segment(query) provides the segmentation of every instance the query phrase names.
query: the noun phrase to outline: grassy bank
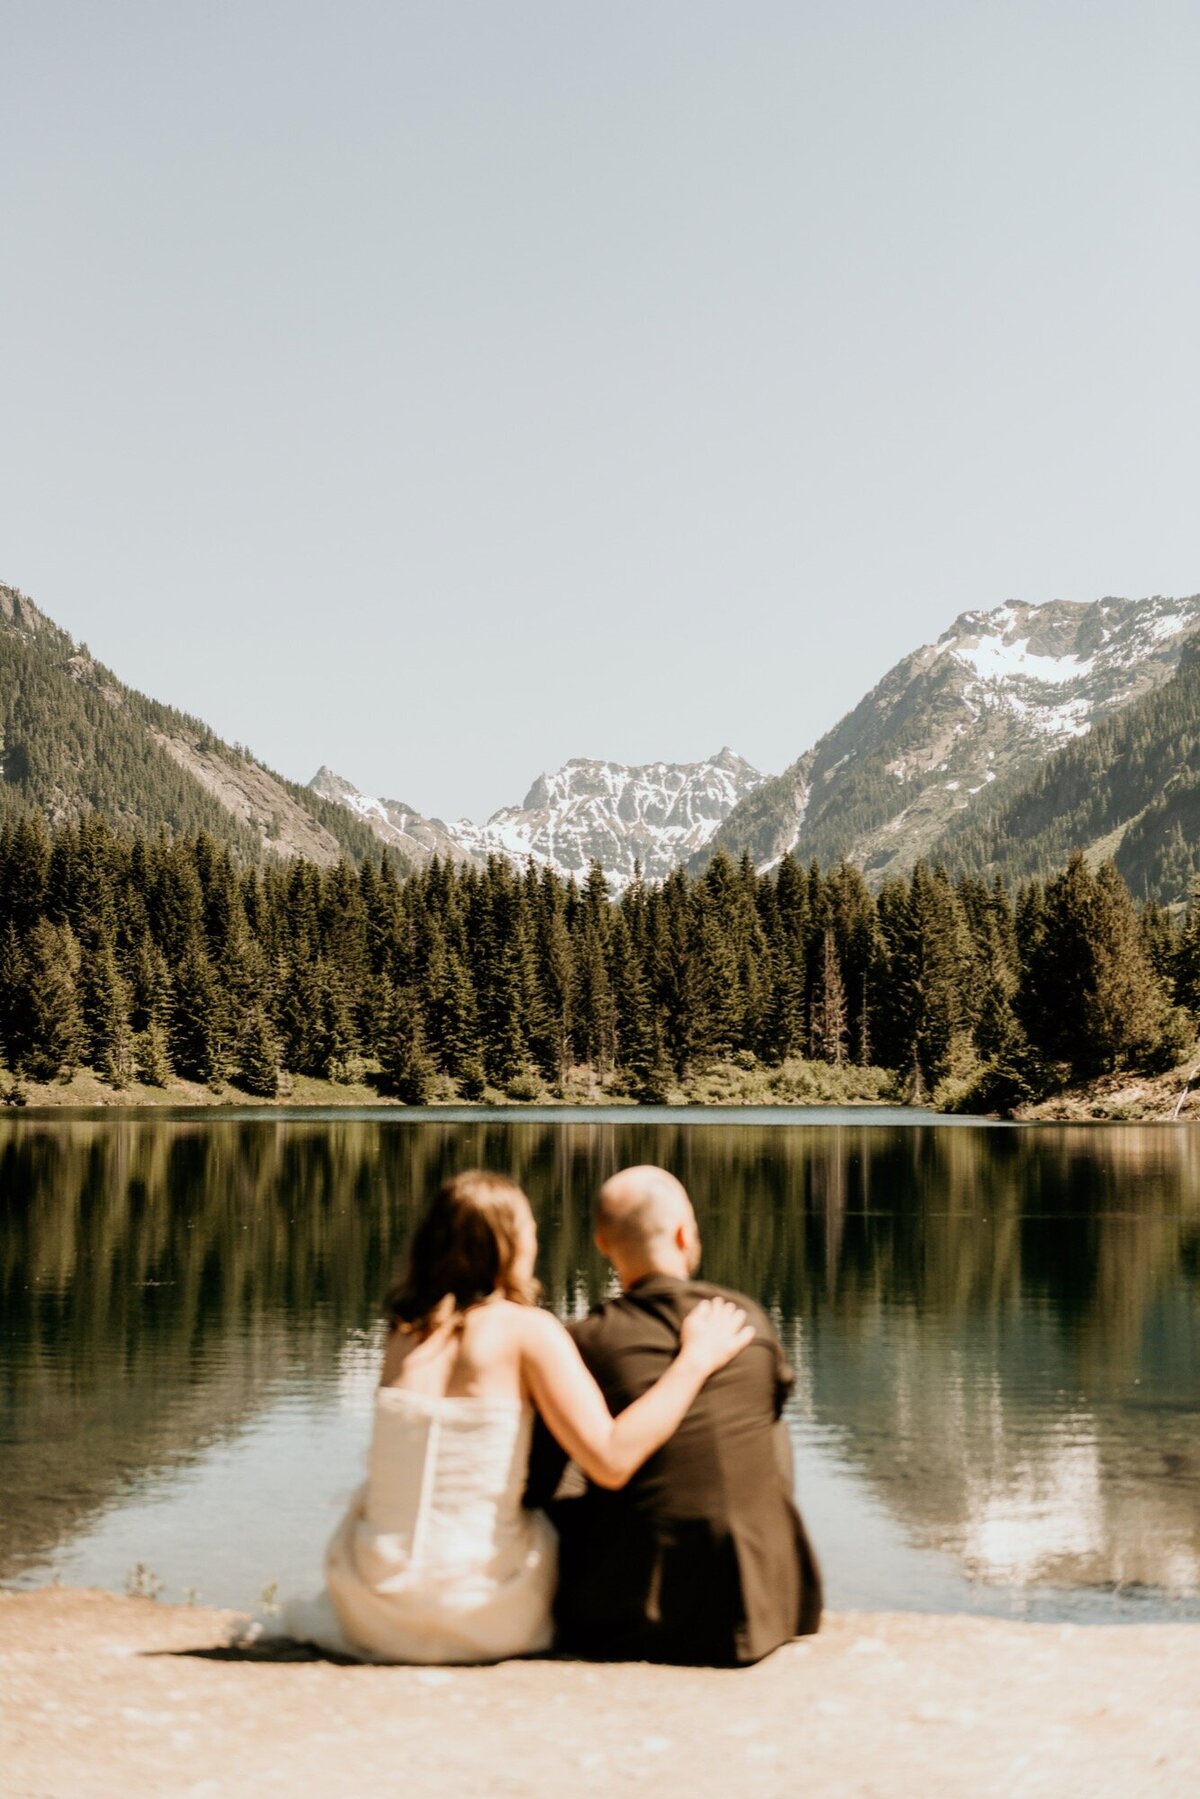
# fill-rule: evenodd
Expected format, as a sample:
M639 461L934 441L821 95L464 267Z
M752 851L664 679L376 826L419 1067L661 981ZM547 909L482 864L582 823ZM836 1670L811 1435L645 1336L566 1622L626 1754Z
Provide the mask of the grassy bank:
M9 1107L73 1109L104 1108L253 1107L268 1111L297 1107L400 1107L401 1101L382 1092L377 1072L367 1067L355 1081L335 1081L303 1076L287 1077L276 1100L265 1100L228 1081L214 1087L175 1079L163 1086L134 1082L117 1090L87 1068L53 1081L16 1080L0 1071L0 1098L7 1096ZM891 1071L793 1060L771 1070L749 1062L719 1063L692 1072L685 1080L662 1083L652 1102L674 1106L821 1107L905 1104L910 1100ZM1124 1073L1105 1076L1016 1109L1016 1122L1126 1122L1171 1120L1182 1094L1179 1122L1200 1122L1200 1072L1190 1085L1198 1063L1192 1060L1159 1075ZM488 1086L480 1101L466 1102L448 1080L437 1084L427 1110L475 1103L488 1108L611 1106L636 1106L639 1102L620 1079L599 1080L587 1068L576 1068L557 1086L524 1075L507 1090ZM950 1114L963 1111L952 1085L922 1102Z
M294 1106L330 1107L399 1106L401 1102L382 1091L378 1070L367 1064L352 1081L332 1081L303 1076L284 1076L277 1099L265 1100L228 1081L212 1086L174 1079L161 1086L134 1081L118 1089L106 1083L91 1069L83 1068L49 1082L18 1078L0 1071L0 1094L11 1107L182 1107L255 1106L268 1110ZM883 1104L892 1100L893 1078L887 1070L831 1065L794 1059L770 1070L744 1057L737 1062L713 1064L693 1072L683 1081L664 1081L653 1095L653 1104L733 1106ZM489 1107L612 1105L635 1105L640 1102L621 1078L598 1078L592 1069L572 1068L560 1084L550 1084L527 1072L505 1089L488 1086L478 1104ZM429 1107L467 1104L450 1080L441 1077L435 1082Z

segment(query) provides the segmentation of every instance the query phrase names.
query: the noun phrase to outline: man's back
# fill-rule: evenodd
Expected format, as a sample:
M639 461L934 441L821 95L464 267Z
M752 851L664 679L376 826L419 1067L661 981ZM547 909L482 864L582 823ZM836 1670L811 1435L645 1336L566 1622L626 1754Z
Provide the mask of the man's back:
M551 1508L561 1536L558 1623L561 1646L593 1653L703 1662L755 1661L795 1634L817 1629L821 1607L820 1578L802 1525L790 1499L790 1480L781 1463L777 1420L793 1378L771 1326L760 1309L743 1296L725 1293L745 1308L756 1333L754 1343L708 1381L675 1434L619 1492L589 1487L585 1496ZM693 1305L723 1290L702 1282L652 1274L572 1328L578 1345L615 1415L651 1387L678 1351L680 1325ZM535 1449L530 1498L540 1504L557 1471L553 1450L544 1435Z

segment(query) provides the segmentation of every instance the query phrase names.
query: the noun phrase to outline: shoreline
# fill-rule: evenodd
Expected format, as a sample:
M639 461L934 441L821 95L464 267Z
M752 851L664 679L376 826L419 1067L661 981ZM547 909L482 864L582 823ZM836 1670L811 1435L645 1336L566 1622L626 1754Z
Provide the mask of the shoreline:
M767 1070L747 1071L725 1063L697 1074L659 1103L643 1103L618 1090L596 1091L576 1074L563 1092L516 1098L493 1088L478 1102L443 1093L416 1107L381 1092L370 1075L350 1084L307 1076L289 1077L289 1091L273 1099L260 1098L227 1081L217 1089L174 1077L167 1088L136 1083L114 1090L86 1067L67 1079L21 1083L21 1103L8 1099L13 1077L0 1075L0 1117L102 1117L107 1114L254 1116L259 1117L362 1111L417 1120L465 1121L498 1116L536 1120L607 1115L649 1120L683 1113L698 1122L769 1112L780 1122L792 1116L800 1123L814 1113L869 1115L895 1123L924 1122L993 1127L1038 1124L1200 1124L1200 1066L1190 1062L1155 1075L1111 1074L1020 1107L1010 1118L909 1103L885 1086L882 1071L850 1071L873 1074L857 1092L833 1082L821 1087L821 1065L797 1065L818 1072L806 1087L785 1096L771 1089Z
M1200 1628L1191 1624L1041 1625L941 1614L834 1614L821 1631L744 1670L683 1669L545 1659L456 1669L344 1665L293 1651L230 1648L236 1614L51 1586L31 1592L0 1591L0 1764L12 1799L107 1799L120 1790L146 1795L365 1794L389 1790L400 1777L411 1795L604 1793L675 1785L705 1798L750 1790L763 1799L803 1792L923 1799L932 1791L977 1795L1170 1795L1200 1789Z
M376 1093L331 1092L269 1101L230 1088L219 1095L169 1091L150 1097L110 1091L92 1096L42 1094L22 1105L0 1103L0 1120L100 1122L107 1118L158 1118L171 1123L202 1117L215 1121L316 1120L330 1113L371 1114L407 1122L469 1123L474 1121L585 1122L599 1118L630 1123L659 1121L732 1122L748 1117L753 1122L804 1124L814 1114L846 1114L859 1124L912 1125L989 1128L1140 1125L1168 1128L1200 1125L1200 1088L1196 1089L1176 1116L1151 1103L1120 1100L1108 1107L1082 1094L1066 1093L1021 1109L1009 1119L995 1114L952 1111L888 1100L770 1102L759 1099L708 1101L682 1100L647 1105L613 1096L591 1101L574 1098L519 1101L504 1099L435 1101L418 1108ZM825 1116L821 1122L841 1123Z

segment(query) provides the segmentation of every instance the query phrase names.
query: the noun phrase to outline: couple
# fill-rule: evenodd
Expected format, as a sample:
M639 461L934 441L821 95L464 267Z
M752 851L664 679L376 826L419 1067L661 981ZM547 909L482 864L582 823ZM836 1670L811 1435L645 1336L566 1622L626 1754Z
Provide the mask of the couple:
M536 1227L526 1195L504 1176L475 1170L444 1184L415 1232L406 1271L384 1302L389 1327L366 1480L328 1546L323 1600L288 1613L288 1633L370 1661L480 1663L550 1649L603 1657L734 1665L755 1662L794 1635L818 1629L821 1606L820 1578L791 1495L791 1453L779 1414L793 1377L769 1322L750 1301L695 1281L701 1245L685 1188L663 1169L639 1166L615 1175L600 1191L595 1238L624 1290L569 1329L535 1303ZM554 1497L570 1460L586 1483L581 1497Z

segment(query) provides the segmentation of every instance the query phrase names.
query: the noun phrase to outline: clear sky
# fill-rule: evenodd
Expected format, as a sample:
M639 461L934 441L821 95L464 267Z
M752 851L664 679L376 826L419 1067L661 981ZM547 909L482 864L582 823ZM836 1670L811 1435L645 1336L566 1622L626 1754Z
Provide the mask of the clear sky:
M797 756L903 654L971 606L1200 589L1200 10L1193 1L653 0L275 0L0 0L0 578L19 586L133 684L196 713L298 780L326 761L359 785L446 816L483 816L571 755L688 760L729 744L772 772Z

